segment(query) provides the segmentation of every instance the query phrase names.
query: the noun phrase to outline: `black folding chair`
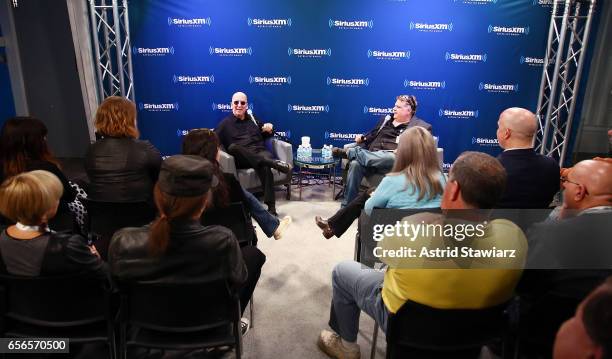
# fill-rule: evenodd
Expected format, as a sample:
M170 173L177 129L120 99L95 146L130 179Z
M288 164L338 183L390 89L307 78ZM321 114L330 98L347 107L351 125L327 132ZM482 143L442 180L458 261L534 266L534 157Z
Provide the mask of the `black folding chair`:
M94 201L90 199L82 200L88 211L88 219L86 222L86 227L89 233L96 239L94 243L103 260L107 260L108 248L113 234L119 229L127 227L139 227L147 224L155 219L156 211L151 205L145 202L123 203L106 202Z
M115 336L112 319L110 293L106 284L86 274L74 274L76 275L45 277L30 277L7 275L0 275L0 308L2 312L2 319L1 328L3 337L16 338L69 338L70 344L101 342L108 344L109 358L116 358Z
M479 357L482 346L503 339L507 320L504 312L508 304L481 309L436 309L411 301L407 301L396 314L391 314L388 319L386 337L387 343L386 358L451 358L455 359L466 358L474 359Z
M206 226L209 225L220 225L232 230L241 246L250 245L256 246L257 242L256 233L250 216L241 202L231 202L227 208L222 208L204 212L201 219L201 223Z
M120 319L120 348L122 348L122 358L127 358L127 349L131 347L142 347L166 350L188 350L203 349L224 346L231 346L235 348L236 358L240 359L242 348L240 322L240 307L238 295L232 291L226 280L212 280L207 282L167 284L136 282L132 283L120 283L121 298Z

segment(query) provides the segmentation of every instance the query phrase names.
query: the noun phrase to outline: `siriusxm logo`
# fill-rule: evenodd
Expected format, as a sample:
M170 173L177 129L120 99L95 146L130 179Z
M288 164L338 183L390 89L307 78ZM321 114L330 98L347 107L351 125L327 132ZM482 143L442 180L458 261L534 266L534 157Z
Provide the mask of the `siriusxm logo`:
M463 3L464 4L477 5L481 5L496 4L498 0L454 0L452 1L457 2L459 1Z
M138 47L134 46L132 49L132 51L134 55L152 56L161 56L170 55L168 54L174 55L175 51L173 46L169 47L149 48Z
M532 66L540 66L544 65L544 58L537 58L521 56L519 62L520 60L520 64L526 64Z
M443 163L442 169L446 172L450 171L452 164L450 163Z
M290 112L304 113L313 114L328 113L330 108L329 105L309 105L311 106L304 105L288 104L287 108L289 113Z
M285 131L275 131L275 134L281 137L284 137L290 139L291 137L291 131L289 130Z
M281 77L272 77L254 76L250 75L249 78L249 83L251 84L264 85L286 85L284 84L290 85L292 81L291 76Z
M533 0L532 5L536 6L537 5L544 7L551 7L553 4L554 0Z
M345 87L360 87L369 86L370 80L369 78L351 78L347 79L343 78L333 78L327 77L326 82L328 86Z
M325 56L331 56L331 48L323 49L306 49L294 48L288 47L288 56L294 56L304 58L321 58Z
M252 26L260 28L271 28L292 27L292 19L290 18L265 19L259 18L247 18L247 22L248 26Z
M470 63L487 62L487 53L479 54L471 54L453 53L445 52L445 61L459 62Z
M370 114L380 116L380 115L393 114L393 108L382 108L376 107L364 106L363 109L363 113L366 114Z
M173 103L145 103L139 102L138 106L140 110L155 112L179 111L179 105L177 102Z
M381 60L406 60L410 59L411 53L409 50L405 51L391 51L373 50L369 49L367 52L367 58L373 58Z
M528 35L530 31L530 27L529 26L525 27L507 27L503 26L489 25L487 31L488 29L488 33L494 33L498 35L508 35L513 36L524 35Z
M374 24L373 25L373 20L359 20L353 21L339 20L335 20L330 18L328 21L329 28L350 29L357 29L357 30L369 28L373 28Z
M472 137L472 144L476 144L482 146L496 146L498 145L498 141L497 138L488 138Z
M239 56L252 55L253 49L252 51L252 47L244 48L229 48L213 47L209 47L209 53L212 57L212 55L221 56Z
M361 135L362 134L352 133L342 133L330 132L326 131L325 134L325 139L329 139L343 141L347 141L351 142L354 141L357 136Z
M176 134L179 137L186 136L189 132L189 130L184 129L186 130L177 129Z
M211 107L213 111L225 112L226 113L232 112L231 104L219 103L215 103L213 102ZM252 112L253 108L253 104L249 103L248 107Z
M474 118L478 118L479 114L479 110L457 110L443 109L439 109L439 117L454 118L463 119Z
M518 92L519 88L519 84L496 84L486 83L480 82L478 88L480 91L495 92L503 93Z
M174 18L168 17L167 22L168 26L187 27L196 27L211 26L211 17L203 18Z
M406 79L405 81L404 79L404 87L413 89L418 90L430 90L443 89L447 86L445 81L420 81L410 80Z
M198 85L210 83L214 83L215 79L214 75L200 76L178 75L173 75L173 82L188 85Z
M453 31L453 23L429 23L413 22L411 21L409 25L410 30L415 30L425 32L434 32Z

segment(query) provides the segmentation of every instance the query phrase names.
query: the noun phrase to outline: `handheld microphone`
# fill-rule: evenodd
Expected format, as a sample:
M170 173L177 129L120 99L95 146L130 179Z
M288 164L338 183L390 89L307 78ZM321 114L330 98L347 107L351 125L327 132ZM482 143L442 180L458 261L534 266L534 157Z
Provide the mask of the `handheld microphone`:
M247 114L250 116L251 120L255 121L255 118L253 114L253 112L250 108L247 110Z
M392 116L391 118L391 115L387 114L385 117L385 121L387 121L391 120Z

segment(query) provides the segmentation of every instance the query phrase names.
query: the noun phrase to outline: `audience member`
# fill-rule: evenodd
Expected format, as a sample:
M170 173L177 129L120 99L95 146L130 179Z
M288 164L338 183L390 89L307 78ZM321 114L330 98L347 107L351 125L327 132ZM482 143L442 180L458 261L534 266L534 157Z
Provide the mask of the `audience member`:
M477 309L491 307L502 304L510 299L520 276L526 250L526 240L520 228L506 219L496 219L488 222L483 236L477 238L477 242L501 248L511 247L517 249L515 258L500 259L506 266L502 268L490 266L498 259L471 258L467 261L433 258L429 261L425 259L421 268L437 268L433 269L409 269L391 264L385 273L367 268L356 262L348 261L337 264L332 273L333 296L329 326L335 331L322 330L317 345L332 358L360 358L360 349L356 343L361 309L372 317L385 332L389 313L396 313L405 302L409 300L437 309ZM459 211L455 210L492 208L500 197L505 187L506 175L504 169L496 159L484 153L466 152L457 158L450 171L449 178L442 196L441 208L448 213L452 212L456 218L471 221L476 211ZM423 223L422 219L428 217L428 224L443 220L442 214L418 214L404 218L407 223ZM419 232L412 243L429 246L435 240ZM441 249L454 242L450 239L437 237Z
M340 209L335 215L324 221L319 215L314 220L322 230L325 238L335 236L340 237L360 214L363 207L369 215L373 208L435 208L440 206L441 195L446 181L444 175L439 167L435 142L432 136L425 128L416 126L408 129L400 135L394 166L390 173L386 175L371 196L368 191L364 191L345 207Z
M553 359L560 359L588 358L599 359L608 359L612 358L612 277L609 277L606 282L599 286L584 299L578 307L574 315L562 325L557 334L553 352Z
M548 208L554 196L559 190L559 166L553 158L536 153L533 148L533 143L537 128L537 121L534 114L524 108L509 108L502 112L498 121L497 137L500 147L505 150L499 155L498 159L507 171L507 186L503 196L497 204L497 208L519 209Z
M0 234L0 272L20 276L47 276L83 272L90 273L94 277L104 280L108 280L108 269L97 253L95 246L86 244L86 239L77 234L57 233L50 230L47 225L48 221L55 216L63 190L61 181L52 173L40 170L18 174L9 178L0 187L0 213L17 223L10 226Z
M241 308L243 313L251 297L266 259L264 254L255 247L251 246L240 247L234 235L229 229L219 226L204 226L199 222L210 196L210 189L218 185L219 181L215 174L214 166L208 161L198 156L177 155L168 158L162 163L159 179L154 190L155 202L160 215L152 224L139 228L124 228L114 234L109 250L109 260L112 274L120 280L129 281L135 280L154 281L171 283L194 282L217 276L228 279L233 288L239 292Z
M395 105L393 109L393 116L382 117L373 129L365 135L356 137L354 146L346 150L338 148L333 149L334 156L345 157L349 160L347 177L344 192L344 198L342 202L342 207L347 206L358 194L361 182L366 175L375 173L386 174L392 169L395 158L393 151L398 147L398 136L407 129L414 126L421 126L432 132L432 126L428 123L415 116L417 108L417 99L413 96L401 95L396 98Z
M273 236L276 240L281 239L282 233L291 222L291 216L286 216L281 220L267 212L254 195L243 189L238 181L233 174L222 172L219 166L220 146L220 142L218 136L212 131L208 129L196 129L191 131L183 138L182 149L182 154L187 155L195 155L203 157L212 163L214 167L214 172L219 180L219 185L213 189L213 194L212 207L206 210L205 216L213 214L219 216L224 216L225 210L231 202L240 202L249 212L260 226L268 238Z
M54 157L50 151L47 144L47 128L43 122L33 117L16 117L7 120L0 131L0 182L10 177L24 172L36 170L44 170L53 173L61 182L63 189L63 194L60 200L60 204L61 208L68 209L68 204L76 200L76 191L70 185L68 180L59 167L59 163Z
M563 180L563 203L560 218L533 226L529 233L529 253L526 272L520 282L519 291L525 310L521 319L525 326L525 341L534 351L550 353L556 330L562 322L571 317L576 305L605 278L612 273L612 243L609 238L612 231L612 164L604 161L585 160L576 164Z
M273 126L269 123L263 124L247 113L248 103L246 94L237 91L231 99L232 114L224 118L218 125L215 130L225 150L235 158L237 168L254 168L262 185L264 196L264 201L267 205L270 213L276 216L276 211L273 175L271 171L272 168L284 173L289 173L292 169L290 164L274 159L272 154L265 147L264 140L273 136Z
M98 109L95 118L95 125L97 133L101 138L89 147L85 156L85 167L90 183L87 191L89 198L96 201L109 202L152 202L152 190L158 176L161 162L161 157L159 152L150 142L138 140L139 134L136 123L136 108L133 102L121 97L112 96L105 99Z

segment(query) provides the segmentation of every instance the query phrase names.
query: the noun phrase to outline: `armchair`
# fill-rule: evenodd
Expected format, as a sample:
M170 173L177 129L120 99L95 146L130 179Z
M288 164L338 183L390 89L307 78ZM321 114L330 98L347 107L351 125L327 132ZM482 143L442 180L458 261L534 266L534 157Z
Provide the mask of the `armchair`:
M254 169L253 168L245 169L237 169L234 157L226 152L221 151L219 164L224 172L233 174L238 180L245 190L253 191L261 189L261 183ZM293 158L292 145L288 143L275 138L272 138L266 141L266 146L274 156L274 157L287 163L293 166ZM274 179L274 184L277 185L281 184L286 186L287 192L286 197L289 201L291 194L291 172L284 174L272 168L272 172Z

